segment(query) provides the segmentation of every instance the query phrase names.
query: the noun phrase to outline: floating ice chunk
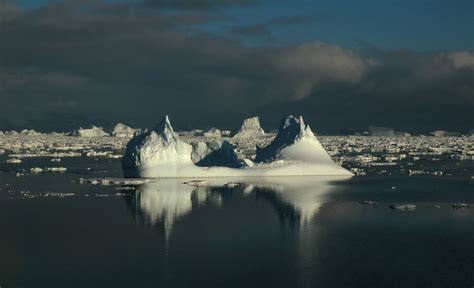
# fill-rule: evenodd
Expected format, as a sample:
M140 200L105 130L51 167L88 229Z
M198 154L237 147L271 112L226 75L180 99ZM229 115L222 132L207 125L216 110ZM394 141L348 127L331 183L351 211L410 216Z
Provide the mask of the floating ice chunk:
M415 204L407 203L408 204L392 205L390 207L391 209L402 210L411 211L416 209L416 205Z
M363 200L365 201L361 201L358 203L369 205L375 205L378 203L373 201Z
M86 184L101 185L132 185L134 186L152 182L154 181L152 179L138 178L79 178L77 183L83 184L88 183Z
M43 169L39 167L34 167L30 169L30 172L34 174L38 174L44 172L44 169Z
M186 185L198 187L208 186L208 182L207 181L199 180L192 180L190 181L186 181L182 183L184 184L188 184Z
M43 170L50 172L54 172L59 173L66 172L67 170L67 168L65 167L47 167Z
M474 207L474 205L465 203L453 203L452 207L455 209L460 209Z
M246 158L242 159L242 160L245 166L250 167L256 166L255 165L255 164L252 160Z
M40 196L47 197L52 197L63 198L68 197L75 196L75 193L63 193L51 192L47 192L43 194Z
M240 186L240 183L234 182L229 182L225 184L225 187L232 188Z

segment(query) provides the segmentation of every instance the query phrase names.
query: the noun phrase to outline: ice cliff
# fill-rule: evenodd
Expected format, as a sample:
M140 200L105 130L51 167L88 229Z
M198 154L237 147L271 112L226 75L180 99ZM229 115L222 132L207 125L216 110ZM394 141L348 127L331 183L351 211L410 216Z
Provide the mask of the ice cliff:
M121 163L125 177L171 178L180 177L233 177L266 176L330 175L343 175L352 176L350 172L339 166L331 159L312 132L309 126L305 125L303 119L290 116L283 120L278 134L272 143L266 147L257 149L257 163L250 165L243 165L237 156L231 144L224 142L217 144L198 143L193 146L182 141L174 132L167 115L154 129L134 136L127 145L126 151Z

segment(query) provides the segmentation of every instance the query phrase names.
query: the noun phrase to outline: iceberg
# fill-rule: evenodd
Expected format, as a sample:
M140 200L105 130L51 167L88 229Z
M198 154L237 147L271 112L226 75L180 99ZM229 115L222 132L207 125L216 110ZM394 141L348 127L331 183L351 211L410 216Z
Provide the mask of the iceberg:
M20 134L16 131L14 130L10 130L12 131L8 131L4 132L4 135L11 136Z
M73 132L73 136L86 137L102 137L109 136L109 134L105 132L103 128L102 127L98 127L94 125L91 126L93 127L88 129L84 129L81 127L80 129Z
M371 136L387 136L391 137L395 136L395 132L394 129L386 127L382 127L370 126L369 128L369 132Z
M43 134L32 129L28 130L30 129L23 129L19 134L27 136L36 136L41 135Z
M259 117L258 116L250 118L246 119L245 119L241 127L237 133L232 137L235 138L246 138L263 136L265 135L265 131L260 127Z
M457 137L461 135L459 132L454 132L442 130L437 130L430 133L430 134L436 137Z
M278 134L273 141L266 147L257 149L257 160L251 168L246 165L240 165L232 145L226 142L221 143L219 147L212 148L205 144L190 145L179 138L174 132L167 115L155 128L137 135L132 138L127 145L125 154L122 160L122 167L125 177L164 178L211 177L302 176L318 175L323 176L352 176L352 173L336 164L321 145L309 126L305 125L302 117L289 116L283 120Z
M117 123L119 124L116 124L113 130L112 135L113 137L122 138L133 138L134 134L136 133L138 129L135 129L128 126L122 123Z
M212 138L213 137L218 138L222 136L221 134L221 130L217 128L213 127L206 132L204 132L203 136L206 137Z

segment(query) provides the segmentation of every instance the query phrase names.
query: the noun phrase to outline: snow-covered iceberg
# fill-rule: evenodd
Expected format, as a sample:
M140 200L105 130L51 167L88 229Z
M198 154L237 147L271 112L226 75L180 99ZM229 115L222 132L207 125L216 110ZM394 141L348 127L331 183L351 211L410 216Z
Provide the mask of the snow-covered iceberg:
M343 175L352 177L352 173L337 165L326 152L312 132L309 126L305 125L302 117L297 118L292 116L287 117L283 121L278 134L272 143L264 148L257 148L257 164L238 167L233 149L230 144L223 144L217 149L210 149L201 144L194 147L180 139L174 132L167 115L154 129L140 134L131 139L127 146L125 154L122 160L122 166L125 177L167 178L190 177L231 177L296 176L323 175L328 176Z
M128 126L122 123L119 123L115 125L115 126L112 133L112 136L119 138L132 138L137 131L139 129L135 129Z
M237 139L240 138L246 138L263 136L265 135L265 131L261 128L258 116L250 118L246 119L245 119L239 131L232 137Z

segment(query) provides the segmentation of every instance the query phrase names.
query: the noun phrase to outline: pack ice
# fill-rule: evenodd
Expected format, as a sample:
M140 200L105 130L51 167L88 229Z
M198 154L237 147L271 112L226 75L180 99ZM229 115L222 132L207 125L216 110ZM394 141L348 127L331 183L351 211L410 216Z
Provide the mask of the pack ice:
M282 122L278 133L273 142L263 148L257 148L256 162L254 163L248 159L238 159L236 154L231 144L225 141L212 147L205 143L193 146L181 140L174 132L168 117L167 115L155 128L134 136L127 145L125 154L121 161L125 177L166 178L209 177L246 177L287 176L308 176L312 175L337 176L352 176L352 173L337 165L323 148L309 126L305 124L302 117L287 116Z

